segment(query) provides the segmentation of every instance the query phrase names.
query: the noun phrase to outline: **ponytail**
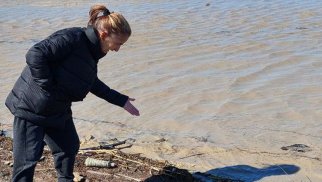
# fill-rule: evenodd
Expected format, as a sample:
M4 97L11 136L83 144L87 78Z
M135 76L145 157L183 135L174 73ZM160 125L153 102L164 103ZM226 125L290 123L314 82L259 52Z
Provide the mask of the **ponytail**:
M111 33L119 34L123 34L129 36L131 35L131 29L129 24L125 18L120 14L119 13L111 12L103 5L95 5L93 6L92 6L89 12L89 18L88 25L92 26L98 30L104 31L106 30Z

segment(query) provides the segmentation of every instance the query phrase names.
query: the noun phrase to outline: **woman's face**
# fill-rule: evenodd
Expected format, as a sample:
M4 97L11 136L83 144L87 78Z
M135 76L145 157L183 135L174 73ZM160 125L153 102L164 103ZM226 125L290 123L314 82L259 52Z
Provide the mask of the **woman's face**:
M100 40L101 48L103 53L108 53L110 51L115 51L117 52L124 43L128 40L129 36L120 34L113 34L115 33L108 34L104 32L100 34Z

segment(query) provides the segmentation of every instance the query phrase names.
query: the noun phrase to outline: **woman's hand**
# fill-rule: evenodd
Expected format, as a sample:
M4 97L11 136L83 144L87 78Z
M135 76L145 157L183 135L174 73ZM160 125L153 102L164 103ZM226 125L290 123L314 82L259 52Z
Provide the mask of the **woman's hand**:
M132 98L129 98L123 107L123 108L131 114L136 116L140 116L140 114L137 108L135 106L134 107L130 101L134 101L136 99Z

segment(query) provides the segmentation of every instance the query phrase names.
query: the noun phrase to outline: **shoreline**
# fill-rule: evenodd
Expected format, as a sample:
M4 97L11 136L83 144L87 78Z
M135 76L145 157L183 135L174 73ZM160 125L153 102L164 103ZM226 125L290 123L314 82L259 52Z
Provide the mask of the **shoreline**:
M320 179L318 174L312 174L305 166L310 166L318 169L322 159L318 156L318 152L315 148L302 144L296 144L288 146L284 146L278 151L271 151L258 148L248 148L236 147L226 148L216 147L216 144L208 145L206 138L199 138L199 146L190 146L178 145L171 142L176 139L172 138L145 135L145 137L136 139L130 138L131 147L125 147L119 150L130 155L135 155L140 154L140 156L153 160L166 162L167 161L178 168L187 170L192 174L211 175L217 177L245 181L262 180L266 181L283 180L305 180L309 179L315 181ZM82 147L94 146L100 143L114 142L118 138L113 138L108 141L97 140L94 136L80 136L82 142L87 144ZM196 139L192 139L189 143L196 142Z

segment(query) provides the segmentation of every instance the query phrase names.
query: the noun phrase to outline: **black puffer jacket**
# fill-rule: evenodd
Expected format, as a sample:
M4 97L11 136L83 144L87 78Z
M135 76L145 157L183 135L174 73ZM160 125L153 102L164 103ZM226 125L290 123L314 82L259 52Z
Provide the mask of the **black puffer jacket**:
M60 127L68 117L71 117L71 103L77 101L82 101L90 91L97 96L104 99L113 104L123 107L128 97L110 88L97 78L97 64L99 59L105 56L101 50L96 30L91 27L85 28L74 28L64 29L56 32L44 40L36 44L27 52L26 57L27 66L24 69L7 98L5 103L13 115L23 118L42 126Z

